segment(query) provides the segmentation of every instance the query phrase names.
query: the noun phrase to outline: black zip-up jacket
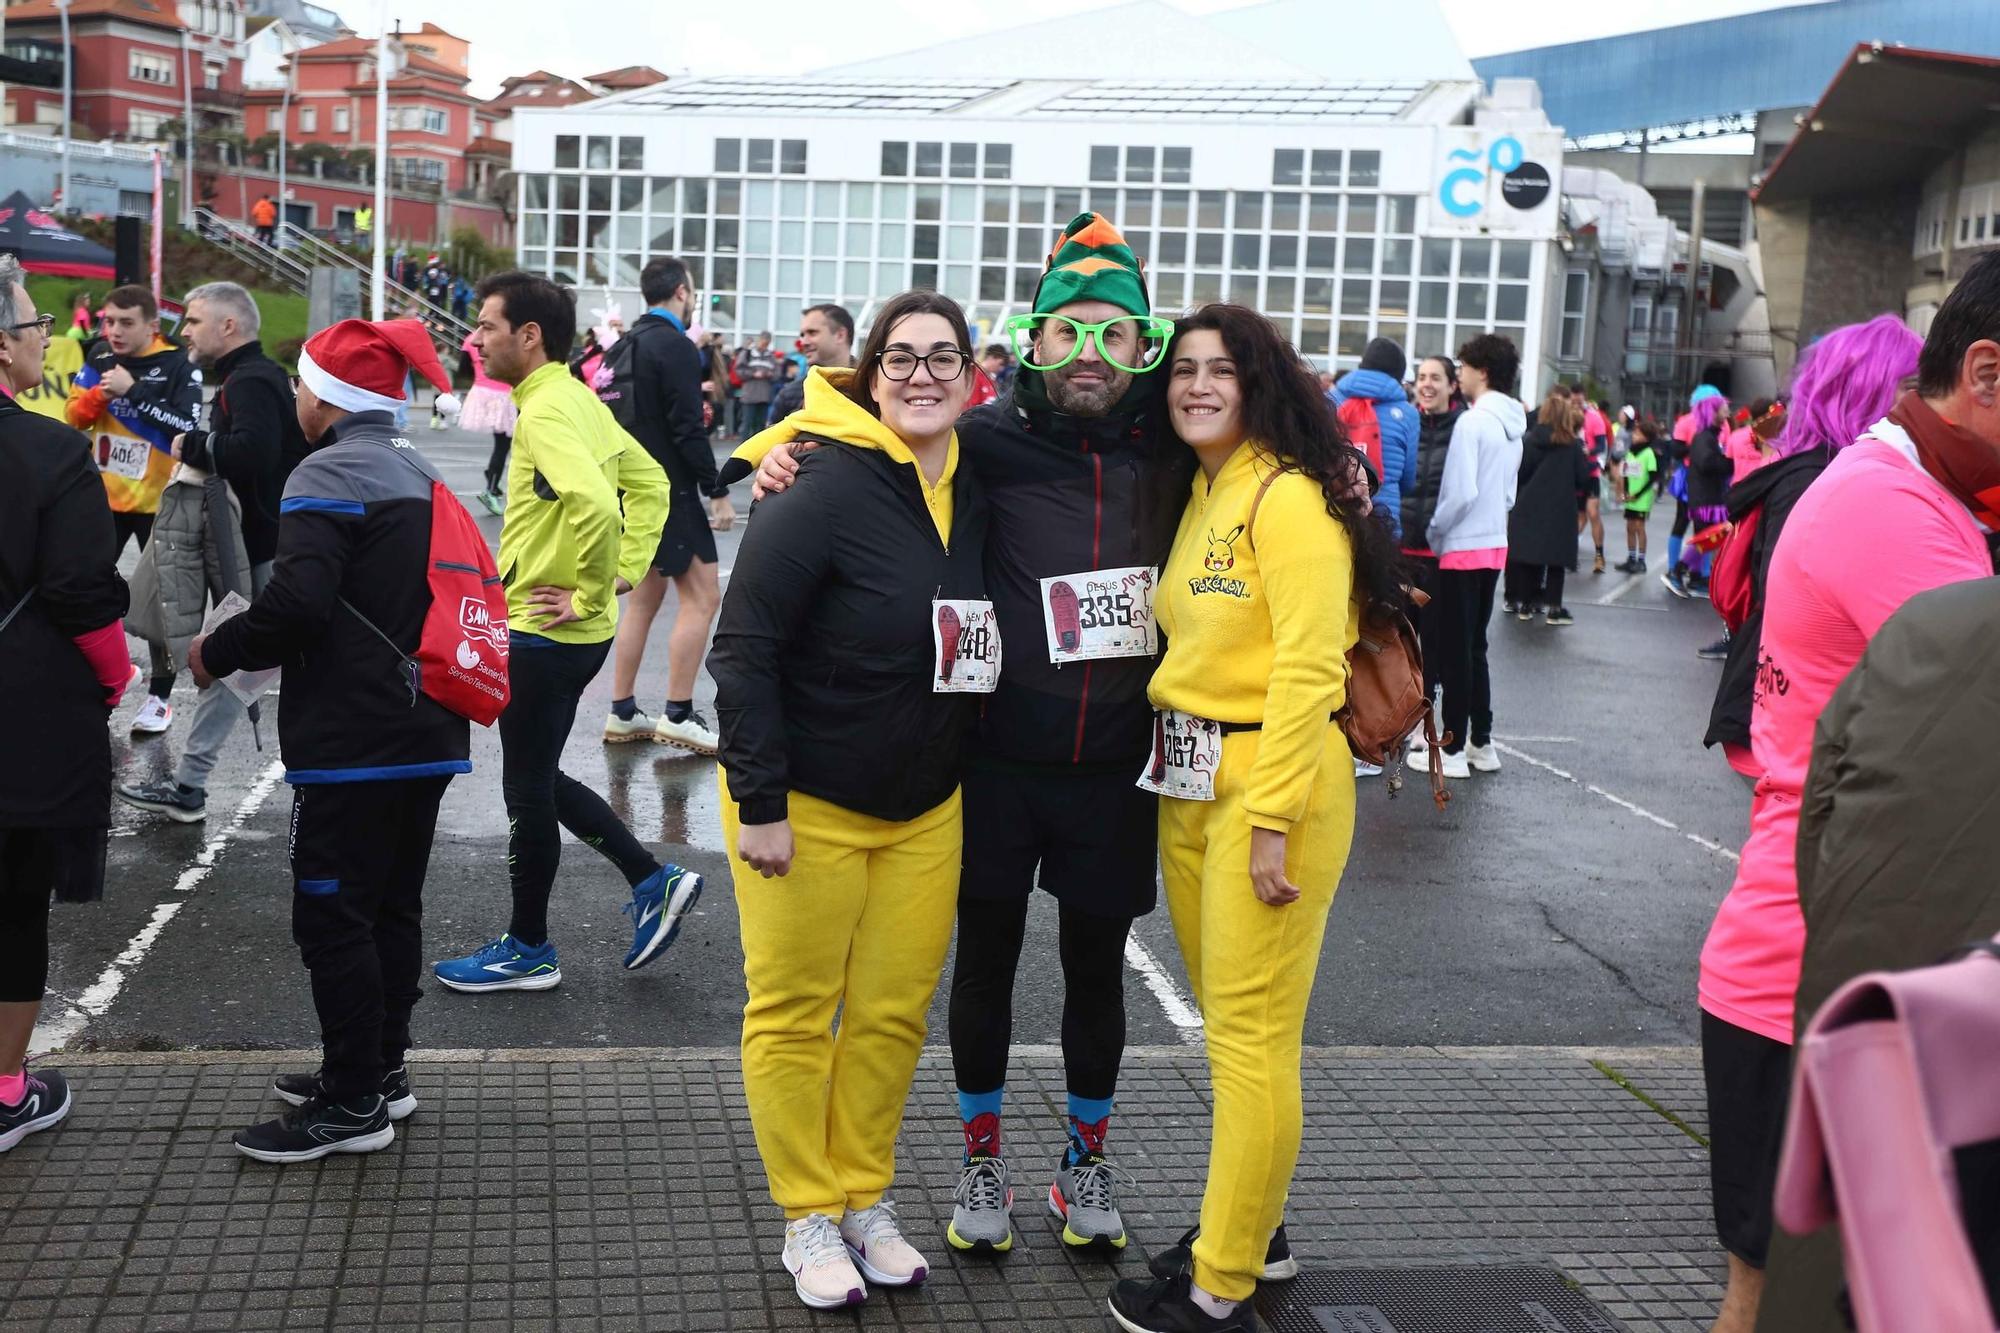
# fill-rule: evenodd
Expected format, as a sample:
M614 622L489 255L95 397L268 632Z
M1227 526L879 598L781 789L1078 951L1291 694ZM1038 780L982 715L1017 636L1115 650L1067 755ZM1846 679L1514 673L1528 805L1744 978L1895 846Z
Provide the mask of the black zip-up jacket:
M1435 512L1452 432L1463 410L1454 408L1440 414L1420 414L1416 485L1402 497L1402 526L1405 549L1413 551L1427 549L1427 530Z
M986 554L986 579L1006 650L1001 681L981 711L977 756L1004 764L1115 769L1143 763L1152 742L1152 710L1146 694L1155 659L1125 658L1057 666L1049 658L1041 598L1041 579L1102 569L1163 566L1185 507L1195 465L1192 453L1155 429L1144 411L1116 411L1098 419L1026 405L1019 397L1021 373L1013 395L969 411L957 422L962 454L979 480L993 514Z
M7 727L7 763L0 765L0 828L70 829L107 827L112 769L103 687L72 639L116 622L127 611L127 587L116 571L117 549L105 490L83 434L0 395L0 620L20 608L0 637L0 696L15 702Z
M933 598L984 598L982 559L989 514L960 439L962 460L952 483L951 541L941 543L914 467L875 449L830 442L801 456L798 474L788 490L758 502L736 559L707 665L717 687L721 761L744 824L769 824L786 818L788 793L798 791L878 819L912 820L947 799L959 783L961 746L980 695L934 693Z
M416 651L431 601L428 579L434 470L398 431L389 412L364 412L342 418L290 476L282 500L275 565L270 583L248 610L221 625L203 644L203 664L213 676L282 665L285 673L278 731L289 784L409 779L469 772L469 722L416 690L402 658Z
M1780 535L1793 507L1831 462L1833 451L1823 446L1769 462L1729 489L1726 500L1731 520L1740 523L1753 512L1762 509L1752 536L1750 559L1753 595L1752 610L1743 625L1731 635L1729 650L1718 685L1704 745L1733 744L1749 747L1769 566Z
M1718 432L1712 430L1698 433L1690 445L1688 460L1688 502L1691 508L1716 507L1727 504L1734 465L1722 447Z
M272 560L277 550L279 511L285 481L307 452L288 375L253 340L223 357L213 369L220 383L210 406L210 427L186 432L181 461L224 478L234 491L242 509L242 530L247 556L254 565Z
M685 333L664 317L650 311L637 320L623 338L633 339L633 379L640 397L637 424L632 433L668 474L674 503L681 504L698 495L712 498L727 494L727 487L718 485L716 464L703 419L702 373L700 355Z

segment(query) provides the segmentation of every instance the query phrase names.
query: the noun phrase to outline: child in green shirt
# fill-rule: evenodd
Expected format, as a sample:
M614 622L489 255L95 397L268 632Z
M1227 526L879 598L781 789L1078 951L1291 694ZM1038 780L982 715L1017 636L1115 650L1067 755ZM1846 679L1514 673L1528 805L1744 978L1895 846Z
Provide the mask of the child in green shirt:
M1646 570L1646 524L1657 497L1660 461L1654 447L1659 431L1659 426L1648 418L1634 425L1632 444L1621 465L1621 482L1626 523L1627 559L1619 568L1621 572L1642 573Z

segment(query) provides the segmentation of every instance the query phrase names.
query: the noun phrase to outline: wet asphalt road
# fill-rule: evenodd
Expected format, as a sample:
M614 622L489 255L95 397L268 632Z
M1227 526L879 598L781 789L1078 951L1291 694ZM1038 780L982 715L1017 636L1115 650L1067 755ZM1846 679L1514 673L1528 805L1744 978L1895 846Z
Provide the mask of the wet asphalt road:
M1707 603L1674 601L1654 577L1590 576L1587 556L1569 598L1578 623L1567 630L1495 617L1492 660L1505 771L1452 785L1456 798L1443 816L1413 790L1391 801L1378 780L1363 783L1355 848L1331 918L1306 1037L1315 1045L1678 1044L1696 1040L1696 954L1747 828L1748 789L1700 743L1719 666L1693 656L1720 628ZM116 804L106 902L54 908L52 973L42 1039L101 1049L304 1047L318 1040L305 978L291 940L284 840L290 793L274 782L275 718L268 719L261 754L241 727L212 780L208 823L184 827ZM608 666L586 696L564 760L568 772L606 794L643 841L708 877L708 889L682 938L662 960L633 975L618 967L629 941L622 879L590 850L568 841L551 918L565 976L554 992L467 997L431 984L415 1018L418 1042L431 1048L734 1047L744 995L734 902L722 846L714 764L661 746L605 747L598 738L610 690ZM496 735L475 729L473 775L455 780L443 807L426 894L429 956L467 951L505 928L506 848ZM1158 962L1155 977L1128 972L1128 1026L1135 1045L1187 1041L1183 975L1164 908L1137 924L1137 963ZM1061 994L1052 902L1036 909L1017 989L1016 1042L1056 1041ZM183 675L169 736L127 741L134 697L112 719L118 780L168 775L193 713L195 690ZM419 432L418 442L470 505L488 442L454 432ZM641 685L642 706L659 707L672 598L657 623ZM741 525L719 539L725 572L741 539ZM943 990L932 1010L932 1042L944 1041ZM1655 574L1666 542L1663 516L1652 535ZM702 677L697 705L712 718L712 683ZM1611 560L1623 558L1622 531L1611 538Z

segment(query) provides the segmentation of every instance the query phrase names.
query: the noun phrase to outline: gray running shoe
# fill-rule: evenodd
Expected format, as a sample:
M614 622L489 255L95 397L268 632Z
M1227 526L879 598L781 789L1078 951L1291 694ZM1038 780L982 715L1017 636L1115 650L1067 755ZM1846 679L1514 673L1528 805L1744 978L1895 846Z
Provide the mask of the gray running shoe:
M1073 1247L1106 1246L1121 1250L1128 1244L1125 1228L1115 1203L1112 1176L1114 1168L1102 1155L1091 1154L1072 1168L1065 1154L1049 1192L1049 1210L1064 1221L1061 1240Z
M947 1231L948 1242L957 1250L994 1254L1008 1252L1013 1244L1010 1209L1013 1201L1010 1174L1004 1157L978 1156L966 1161L955 1193L956 1207Z

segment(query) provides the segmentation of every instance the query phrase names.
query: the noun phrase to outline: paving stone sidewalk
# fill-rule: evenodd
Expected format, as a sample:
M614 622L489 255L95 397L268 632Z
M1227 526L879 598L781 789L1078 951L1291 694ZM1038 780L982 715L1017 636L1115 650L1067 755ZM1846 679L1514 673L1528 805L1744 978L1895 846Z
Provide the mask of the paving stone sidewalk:
M1194 1216L1207 1144L1209 1088L1199 1053L1175 1048L1128 1053L1111 1148L1132 1179L1123 1196L1134 1245L1116 1262L1067 1254L1046 1214L1042 1190L1062 1138L1060 1057L1038 1048L1014 1061L1008 1112L1009 1149L1017 1171L1016 1250L999 1264L959 1259L943 1241L960 1146L946 1055L927 1053L902 1140L897 1198L906 1228L934 1261L932 1281L914 1292L875 1292L859 1315L804 1311L775 1257L783 1223L766 1198L733 1052L412 1053L419 1110L385 1152L282 1169L248 1162L230 1147L230 1132L281 1107L267 1093L272 1073L298 1065L272 1053L115 1054L67 1059L78 1098L71 1120L0 1157L0 1330L340 1329L929 1330L1100 1330L1110 1281L1142 1272L1145 1253L1171 1244ZM1307 1268L1507 1261L1557 1267L1627 1329L1701 1333L1719 1298L1723 1264L1708 1218L1700 1068L1693 1050L1310 1050L1306 1061L1307 1139L1288 1214L1291 1243Z

